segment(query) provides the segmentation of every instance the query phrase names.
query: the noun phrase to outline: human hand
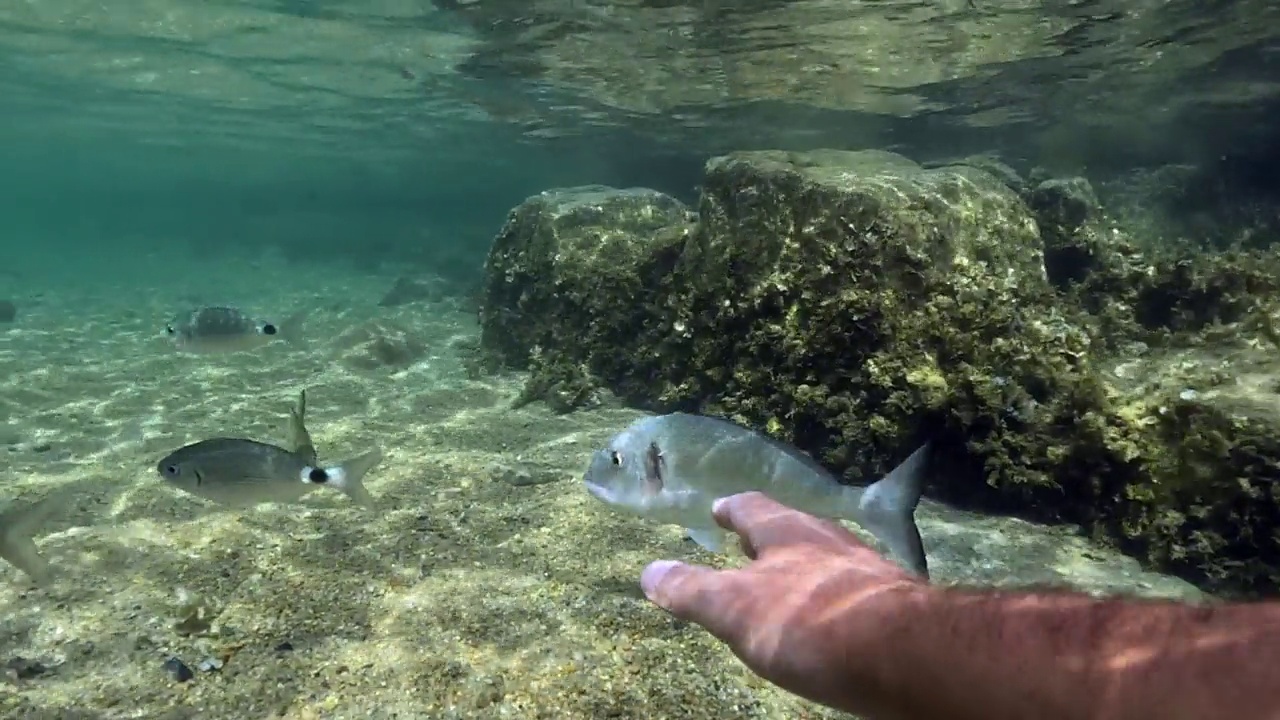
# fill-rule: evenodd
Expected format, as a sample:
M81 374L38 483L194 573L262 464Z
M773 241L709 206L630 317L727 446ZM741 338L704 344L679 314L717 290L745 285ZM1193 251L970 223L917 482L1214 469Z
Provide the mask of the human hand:
M906 601L928 585L869 547L843 527L784 506L758 492L750 492L718 500L712 512L718 524L739 535L742 551L753 561L740 569L718 570L671 561L655 561L644 570L640 583L648 599L680 618L702 626L727 645L754 672L785 689L812 700L852 712L870 714L882 705L873 675L860 678L860 671L874 664L877 642L904 615Z

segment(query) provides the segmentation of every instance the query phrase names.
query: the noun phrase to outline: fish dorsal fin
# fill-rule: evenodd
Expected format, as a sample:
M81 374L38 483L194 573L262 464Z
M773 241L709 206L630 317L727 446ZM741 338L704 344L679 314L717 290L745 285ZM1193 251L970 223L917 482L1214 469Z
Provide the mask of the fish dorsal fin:
M305 426L306 398L306 390L302 389L299 393L296 405L290 412L290 432L289 445L293 453L299 456L309 465L317 465L317 454L312 440Z

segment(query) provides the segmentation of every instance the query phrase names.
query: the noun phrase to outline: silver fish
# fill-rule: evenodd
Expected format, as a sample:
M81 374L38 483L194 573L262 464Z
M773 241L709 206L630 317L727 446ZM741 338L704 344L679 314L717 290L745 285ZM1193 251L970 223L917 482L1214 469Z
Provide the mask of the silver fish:
M16 503L9 506L0 516L0 557L27 574L33 582L39 585L45 584L53 575L52 567L38 552L33 541L34 533L58 507L49 497L30 503Z
M294 343L301 341L301 330L309 311L301 311L277 324L252 318L235 308L219 306L198 308L175 317L165 326L165 333L178 349L187 352L201 354L236 352L256 349L278 340Z
M641 418L613 437L605 447L594 453L583 479L590 494L618 511L685 528L690 538L710 552L722 551L726 532L714 522L710 508L715 500L742 492L759 491L792 508L824 518L852 520L872 533L907 568L928 578L927 560L914 516L926 478L928 445L922 446L888 475L866 488L841 485L833 475L800 450L781 441L723 419L682 413Z
M371 506L374 500L362 484L363 476L382 460L381 451L376 448L364 454L333 466L319 466L315 449L304 422L306 396L305 391L300 392L296 407L291 412L291 450L253 440L237 438L213 438L182 447L160 460L156 466L157 472L169 484L186 492L218 503L235 507L245 507L263 503L294 503L320 486L329 487L342 492L360 505Z

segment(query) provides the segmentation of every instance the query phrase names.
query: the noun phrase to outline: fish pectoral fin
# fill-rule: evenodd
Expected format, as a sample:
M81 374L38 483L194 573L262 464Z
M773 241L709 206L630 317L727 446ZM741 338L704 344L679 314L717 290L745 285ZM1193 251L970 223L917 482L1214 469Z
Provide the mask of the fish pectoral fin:
M726 531L718 527L708 527L706 528L686 528L686 532L689 538L701 547L711 552L719 553L724 549Z

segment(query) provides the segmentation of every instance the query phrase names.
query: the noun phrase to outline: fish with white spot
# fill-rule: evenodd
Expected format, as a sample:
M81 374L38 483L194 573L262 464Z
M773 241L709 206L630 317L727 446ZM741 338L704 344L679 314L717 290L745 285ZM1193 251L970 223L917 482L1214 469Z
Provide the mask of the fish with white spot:
M583 478L587 489L595 497L617 511L684 527L690 538L708 551L721 552L726 532L715 523L711 510L714 500L743 492L758 491L789 507L823 518L851 520L867 530L904 566L927 579L927 558L914 516L926 479L928 444L920 448L886 476L864 488L841 484L832 474L799 449L774 438L723 419L682 413L645 417L625 428L594 454Z
M254 318L235 308L223 306L209 306L195 309L176 316L165 326L165 334L179 351L198 354L230 353L257 349L278 340L296 344L302 341L302 326L308 314L306 310L298 312L278 324Z
M371 506L374 500L363 485L363 477L382 460L382 452L376 448L349 460L330 466L319 465L317 454L304 422L307 394L303 390L290 418L290 449L248 439L222 437L205 440L180 448L159 461L155 468L165 482L187 493L221 504L234 507L247 507L262 503L295 503L317 488L326 487L342 492L358 505Z

